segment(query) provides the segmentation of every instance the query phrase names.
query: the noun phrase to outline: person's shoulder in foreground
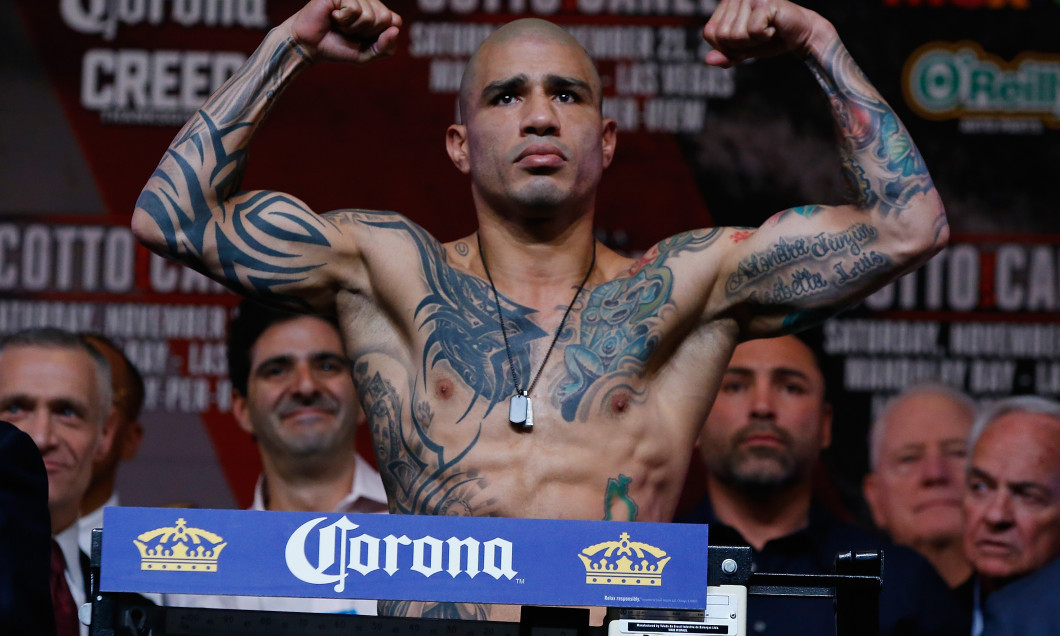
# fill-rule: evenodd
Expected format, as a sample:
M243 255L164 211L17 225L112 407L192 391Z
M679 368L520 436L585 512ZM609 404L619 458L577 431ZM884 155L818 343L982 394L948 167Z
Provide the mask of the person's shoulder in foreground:
M984 623L983 636L1055 636L1060 633L1060 570L1060 557L1057 557L1037 571L1009 584L988 597L984 603L983 614Z
M0 421L0 622L4 633L13 636L32 636L54 633L55 627L49 590L49 563L51 527L48 509L48 488L47 475L41 455L31 437L6 421Z

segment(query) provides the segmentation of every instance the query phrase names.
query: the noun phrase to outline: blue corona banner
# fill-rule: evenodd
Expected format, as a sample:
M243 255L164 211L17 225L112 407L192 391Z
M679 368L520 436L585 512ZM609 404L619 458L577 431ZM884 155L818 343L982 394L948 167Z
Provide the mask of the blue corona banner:
M190 509L117 507L105 509L102 563L101 590L109 592L143 592L469 602L538 605L583 605L691 609L705 609L707 581L707 527L702 525L358 514L329 514Z

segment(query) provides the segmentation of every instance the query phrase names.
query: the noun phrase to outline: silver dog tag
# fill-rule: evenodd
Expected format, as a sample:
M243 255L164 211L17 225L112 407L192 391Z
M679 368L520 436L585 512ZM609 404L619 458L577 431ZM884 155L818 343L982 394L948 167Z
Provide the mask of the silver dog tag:
M528 396L523 392L512 397L510 401L509 414L509 419L511 424L519 427L526 427L530 405ZM532 426L532 422L528 425Z

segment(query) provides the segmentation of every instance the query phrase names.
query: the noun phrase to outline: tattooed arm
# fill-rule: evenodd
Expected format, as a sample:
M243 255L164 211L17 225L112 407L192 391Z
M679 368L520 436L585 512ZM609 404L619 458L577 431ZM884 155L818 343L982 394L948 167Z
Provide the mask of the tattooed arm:
M949 234L943 207L921 157L905 127L852 60L832 25L818 14L784 0L724 0L704 29L704 36L714 48L706 57L707 63L726 67L745 59L792 52L802 56L828 96L836 123L844 172L853 195L851 204L839 206L809 205L779 212L754 232L732 232L720 242L725 245L718 278L709 293L706 315L734 317L744 338L758 337L796 329L816 322L862 298L898 276L922 264L945 245Z
M250 140L282 91L299 72L318 59L362 63L392 52L401 20L376 0L314 0L271 32L243 67L211 97L177 135L139 197L133 219L133 230L139 240L156 252L189 265L241 293L305 309L331 310L339 283L356 288L367 284L356 241L359 224L349 214L338 218L317 217L300 199L274 191L240 191Z

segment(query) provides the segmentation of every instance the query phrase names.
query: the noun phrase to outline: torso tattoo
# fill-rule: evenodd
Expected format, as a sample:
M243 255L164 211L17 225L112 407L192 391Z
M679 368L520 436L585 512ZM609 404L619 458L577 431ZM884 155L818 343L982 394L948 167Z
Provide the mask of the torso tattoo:
M516 393L489 283L450 264L445 248L418 226L395 213L356 212L357 221L365 226L406 236L419 260L413 277L423 281L410 316L417 338L407 379L380 372L378 349L353 339L354 376L375 440L376 452L396 512L418 514L481 514L482 493L488 489L490 475L468 459L482 439L484 422L496 427L506 416L508 399ZM587 294L577 302L558 340L555 362L550 363L547 392L550 408L565 424L591 421L616 390L642 397L646 392L644 375L676 313L672 270L668 265L679 253L707 249L718 237L719 229L684 233L659 244L650 259L631 269L629 274L585 290ZM515 303L500 294L513 361L518 377L530 377L532 344L546 342L552 335L535 322L538 311ZM429 379L441 373L463 385L458 405L447 404L447 421L439 421L439 405ZM467 432L456 445L444 428L461 425ZM597 487L614 497L614 486L604 478ZM611 514L610 505L600 509L598 519ZM637 509L631 498L627 500L633 517Z

